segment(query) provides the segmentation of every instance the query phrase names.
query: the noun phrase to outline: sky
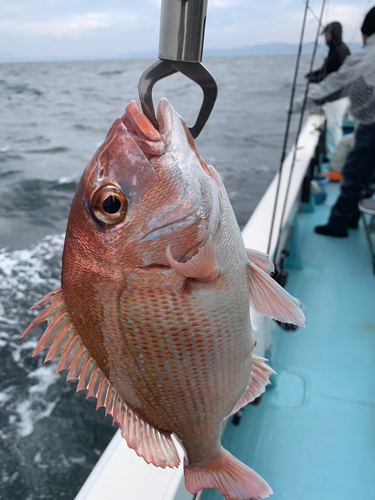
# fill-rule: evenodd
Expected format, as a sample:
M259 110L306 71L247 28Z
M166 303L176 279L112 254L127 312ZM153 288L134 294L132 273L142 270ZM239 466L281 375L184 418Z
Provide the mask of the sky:
M0 0L0 61L22 60L87 59L115 58L144 51L153 51L156 58L158 46L161 0ZM304 7L304 0L208 0L208 8L205 41L205 48L232 48L277 42L298 43L299 39ZM323 23L336 20L343 24L345 41L360 41L360 27L364 14L375 4L375 0L368 1L364 0L328 0ZM311 12L308 17L305 38L307 42L314 40L317 26L317 22ZM311 0L310 5L317 17L320 13L321 1Z

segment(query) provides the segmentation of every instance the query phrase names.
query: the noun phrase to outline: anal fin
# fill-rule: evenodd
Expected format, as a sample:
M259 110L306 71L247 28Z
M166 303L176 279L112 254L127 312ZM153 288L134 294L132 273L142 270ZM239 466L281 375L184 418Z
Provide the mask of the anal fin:
M253 361L251 374L248 385L244 393L229 415L228 417L234 414L247 404L251 402L262 394L265 390L266 386L270 383L269 379L272 374L275 374L275 372L270 366L265 363L266 359L261 357L256 356L252 355Z

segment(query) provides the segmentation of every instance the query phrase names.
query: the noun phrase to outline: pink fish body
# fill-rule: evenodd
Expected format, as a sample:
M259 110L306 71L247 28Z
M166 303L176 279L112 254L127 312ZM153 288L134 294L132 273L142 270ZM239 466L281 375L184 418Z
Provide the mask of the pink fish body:
M221 447L220 438L225 419L263 392L273 371L259 358L252 356L255 339L250 327L249 304L261 313L277 319L303 325L304 318L297 301L267 275L273 268L266 255L246 249L224 186L217 172L200 158L186 126L167 100L161 99L158 109L159 132L150 124L134 101L129 104L123 117L114 122L105 140L85 169L72 204L64 247L61 288L46 296L40 303L50 301L51 305L36 318L25 333L38 323L47 319L48 325L34 352L50 347L46 360L60 357L57 371L69 368L68 379L79 378L77 390L86 389L119 425L128 445L149 463L162 467L176 467L180 462L171 434L181 442L185 452L185 486L192 494L203 488L218 488L227 499L238 500L264 498L273 492L261 477Z

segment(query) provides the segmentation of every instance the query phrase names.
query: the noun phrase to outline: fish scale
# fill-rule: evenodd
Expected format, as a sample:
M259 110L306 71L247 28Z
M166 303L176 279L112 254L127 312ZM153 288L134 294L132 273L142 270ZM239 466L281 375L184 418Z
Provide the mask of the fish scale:
M222 382L231 378L227 371L233 364L237 366L235 375L238 376L238 359L230 360L233 350L230 343L237 343L236 336L232 329L234 325L229 325L225 313L218 311L209 318L193 297L188 298L178 293L170 293L160 290L153 294L149 294L147 289L132 287L130 300L124 299L121 303L121 317L124 323L130 352L138 361L131 376L143 381L144 377L140 370L142 366L147 376L147 388L150 393L160 392L178 414L178 419L182 419L182 415L189 415L189 421L195 426L194 418L202 418L204 410L206 419L214 418L213 412L221 414L231 410L231 401L228 405L228 390L233 392L233 388L224 386ZM191 379L193 380L198 392L193 399L202 407L202 413L197 415L193 410L190 416L191 397L187 396ZM148 408L148 418L158 425L158 412L152 412L152 408ZM214 407L209 407L203 403L208 396L215 401ZM224 409L217 406L217 397L224 400ZM182 316L180 322L176 322L176 310L180 311ZM232 407L238 399L234 393ZM144 401L149 407L148 398L144 396ZM185 430L185 433L195 431L191 428ZM202 392L202 387L207 387L207 392ZM186 369L184 370L183 358L186 362ZM131 324L125 318L132 318ZM154 318L153 323L147 318ZM164 383L159 384L160 378ZM170 302L173 307L168 307Z

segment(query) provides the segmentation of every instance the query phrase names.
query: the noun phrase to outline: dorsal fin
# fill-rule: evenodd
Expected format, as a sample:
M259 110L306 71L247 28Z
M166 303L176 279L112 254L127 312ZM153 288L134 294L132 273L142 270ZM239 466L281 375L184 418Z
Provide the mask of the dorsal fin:
M60 360L57 366L55 373L69 368L72 361L77 351L81 347L82 343L78 335L74 335L67 344L64 349L61 355Z
M22 338L35 326L40 323L44 321L48 321L52 319L57 313L65 307L62 297L56 300L36 317L24 332L21 337Z
M65 309L62 309L57 312L55 316L48 321L47 327L39 341L36 346L33 352L32 357L36 354L45 349L51 346L51 345L62 327L66 324L69 319L66 314ZM34 321L38 320L39 316L34 320Z
M109 382L83 344L71 321L62 297L61 289L57 289L44 297L37 305L50 301L53 303L39 314L25 331L22 337L36 325L44 321L48 321L47 327L35 349L33 355L48 347L50 349L44 361L61 357L55 373L64 369L69 369L67 380L78 378L77 391L87 389L87 397L97 397L97 409L104 405L106 409L106 414L110 414L121 430L121 434L131 448L148 463L161 467L178 467L180 460L177 450L170 434L161 432L142 419L121 399L113 385Z
M51 302L52 303L59 299L62 299L62 291L61 286L45 295L42 299L33 305L30 309L33 309L38 306L47 302Z
M47 355L45 359L45 363L46 362L53 359L59 359L64 349L73 336L77 336L72 325L68 319L65 325L61 327L60 331L58 333L52 343L50 347Z

